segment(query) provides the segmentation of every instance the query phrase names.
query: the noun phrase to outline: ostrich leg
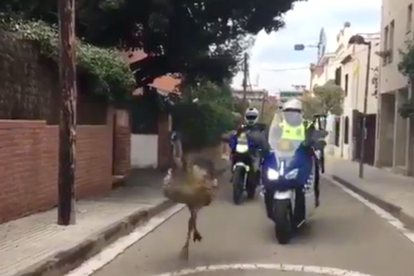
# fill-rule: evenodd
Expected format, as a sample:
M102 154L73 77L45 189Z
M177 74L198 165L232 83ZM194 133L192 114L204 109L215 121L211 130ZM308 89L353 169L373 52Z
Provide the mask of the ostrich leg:
M188 229L186 241L182 249L180 254L180 258L184 260L188 260L189 258L189 244L191 237L191 235L194 230L194 218L192 212L190 212L190 217L188 221Z
M197 228L197 221L198 209L194 209L190 212L192 212L193 220L193 242L201 241L202 239L202 237Z

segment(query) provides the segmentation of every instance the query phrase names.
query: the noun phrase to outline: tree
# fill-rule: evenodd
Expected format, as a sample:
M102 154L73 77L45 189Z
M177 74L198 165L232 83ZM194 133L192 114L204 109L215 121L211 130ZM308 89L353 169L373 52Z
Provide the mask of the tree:
M311 95L305 95L302 97L303 111L303 112L305 119L311 120L313 119L315 114L317 114L322 113L321 109L322 110L320 102L317 98Z
M143 49L149 56L131 66L135 72L137 82L141 85L149 83L156 77L170 73L178 73L188 82L194 83L201 78L207 78L216 82L231 78L237 68L241 55L250 43L240 43L241 40L248 38L262 30L269 32L276 31L284 25L282 15L290 9L296 0L226 0L201 0L196 2L192 0L77 0L77 34L86 41L92 44L100 46L120 47L124 49ZM50 23L57 23L56 10L56 0L3 0L0 4L0 11L7 12L14 11L28 18L42 19Z
M271 121L272 121L275 113L278 108L277 103L268 101L267 100L264 104L260 103L257 102L249 105L258 109L260 114L259 122L268 125L270 125ZM263 110L262 112L262 108L263 106Z
M232 111L233 100L230 87L227 85L220 86L209 81L204 81L196 85L185 87L185 91L182 102L176 105L173 110L174 129L180 131L186 139L183 139L183 144L186 149L199 149L204 147L213 146L220 142L223 134L235 128L236 124L236 118ZM192 102L196 97L198 102Z
M197 98L199 102L204 103L210 103L222 106L231 110L233 109L233 103L232 90L230 86L230 82L227 81L220 85L207 80L204 80L196 84L184 86L181 89L183 96L184 101L189 102Z
M398 69L400 73L408 78L408 83L411 87L412 91L414 87L414 45L412 42L408 42L405 50L400 50L401 59L398 65ZM405 102L400 104L398 108L398 112L401 117L405 119L410 118L414 118L414 98L412 97Z
M313 117L316 114L326 114L341 115L343 112L344 90L340 86L336 85L334 81L330 80L322 86L318 86L314 87L313 94L308 94L303 97L304 112L309 119Z

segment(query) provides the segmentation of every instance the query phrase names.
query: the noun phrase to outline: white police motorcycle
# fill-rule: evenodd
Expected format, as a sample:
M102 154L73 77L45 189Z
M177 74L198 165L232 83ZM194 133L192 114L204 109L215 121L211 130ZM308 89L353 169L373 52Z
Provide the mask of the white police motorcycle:
M276 238L280 244L287 244L293 236L296 230L300 227L314 214L316 207L315 186L319 180L319 174L318 163L312 147L305 145L303 140L291 140L281 139L281 132L280 123L282 122L282 114L275 114L269 130L268 143L270 146L270 152L264 159L262 167L262 181L265 187L264 192L265 202L268 216L275 224L275 232ZM283 116L290 116L289 112L284 112Z

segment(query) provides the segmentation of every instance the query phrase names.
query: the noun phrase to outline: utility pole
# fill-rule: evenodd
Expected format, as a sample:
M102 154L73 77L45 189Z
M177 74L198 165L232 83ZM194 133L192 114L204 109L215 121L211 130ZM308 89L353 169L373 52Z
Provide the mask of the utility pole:
M367 113L368 97L370 81L370 71L371 65L370 63L372 47L371 41L365 42L366 46L367 44L367 49L368 51L367 56L366 71L366 75L364 95L363 109L362 116L360 124L360 133L359 139L360 145L359 168L359 178L364 178L364 169L365 147L365 141L367 133L366 132L366 121Z
M267 97L266 93L263 91L262 101L261 106L261 113L260 117L262 121L263 120L265 105Z
M60 97L60 116L59 139L59 161L58 208L58 224L67 226L75 223L75 169L76 161L75 156L76 134L76 102L77 98L75 52L76 47L75 24L75 0L58 0L59 28L60 45L59 54L59 66L60 88L61 92Z
M244 109L247 109L248 106L247 101L247 88L248 70L248 54L246 53L244 54L243 67L243 105Z

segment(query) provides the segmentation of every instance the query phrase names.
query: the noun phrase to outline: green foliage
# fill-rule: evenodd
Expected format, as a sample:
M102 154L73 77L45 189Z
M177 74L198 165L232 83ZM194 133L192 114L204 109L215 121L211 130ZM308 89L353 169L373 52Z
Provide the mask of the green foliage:
M183 142L183 146L188 150L199 149L205 147L217 145L221 140L221 135L234 128L234 118L230 111L221 106L215 105L211 103L181 103L175 106L173 113L174 123L174 129L180 131L185 139Z
M313 119L314 115L319 114L325 114L342 115L343 111L344 92L342 88L334 83L335 82L331 80L322 86L316 86L313 91L313 95L308 93L302 97L302 101L303 105L304 115L306 119Z
M414 80L414 44L410 42L410 43L407 44L407 48L404 50L400 50L401 59L398 65L398 69L402 75L408 77L411 81Z
M414 118L414 99L410 99L410 100L406 102L401 104L398 108L398 112L401 117L405 119L410 118Z
M234 112L236 112L240 114L244 114L246 110L245 105L244 107L243 100L241 99L236 98L234 99L233 100L233 108Z
M87 76L86 80L88 88L94 94L98 96L104 96L105 99L111 102L121 102L128 98L134 86L135 82L132 72L128 65L115 49L99 48L77 39L77 45L76 53L78 72ZM59 39L57 25L49 25L41 21L24 21L0 15L0 28L10 32L18 33L22 39L32 41L38 46L41 54L46 58L58 62L59 52Z
M249 39L263 29L268 33L279 30L284 25L283 14L291 9L294 0L258 0L202 0L195 2L191 0L177 0L173 1L161 0L76 0L76 6L77 34L93 45L117 47L121 46L125 48L142 49L150 55L145 59L135 63L133 69L136 75L136 80L141 84L149 83L156 77L170 73L177 73L182 75L186 81L194 83L201 78L206 78L215 82L220 82L225 78L230 79L237 68L243 53L252 45ZM2 0L0 4L0 11L12 11L20 13L27 18L44 19L50 23L57 23L57 1L47 0Z
M409 82L414 89L414 45L412 42L408 42L406 50L400 50L401 59L398 65L398 69L402 75L406 76L409 80ZM410 99L410 100L406 102L401 104L398 108L398 112L401 117L405 119L408 118L414 118L414 99Z
M183 97L184 101L189 102L197 98L200 103L210 103L219 106L225 107L229 109L233 109L233 100L231 87L228 83L221 85L212 82L207 80L201 82L194 85L187 86L182 88Z
M322 107L319 99L310 95L306 95L302 97L303 110L303 114L304 118L308 120L312 120L316 114L318 114L322 113Z
M199 149L204 147L213 146L220 142L223 134L235 128L237 119L232 112L233 102L230 86L228 84L220 86L209 81L204 81L194 86L188 86L183 88L183 98L182 102L174 107L173 112L174 128L182 133L186 140L182 142L187 149ZM197 102L192 101L197 98Z

